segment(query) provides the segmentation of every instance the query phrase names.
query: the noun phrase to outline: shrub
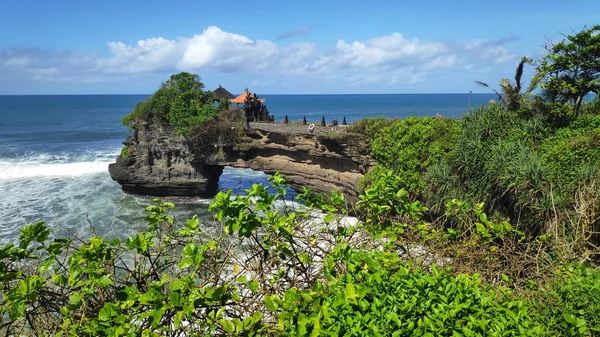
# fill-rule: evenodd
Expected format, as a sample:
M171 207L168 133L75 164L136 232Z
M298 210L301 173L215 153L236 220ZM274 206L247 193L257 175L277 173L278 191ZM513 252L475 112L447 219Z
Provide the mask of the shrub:
M225 110L227 105L222 102L217 106L214 105L214 95L212 92L203 90L204 86L198 75L183 72L175 75L172 75L168 81L163 83L159 89L150 97L143 102L137 104L134 110L122 119L122 123L132 129L139 121L160 122L165 122L172 126L177 134L188 135L190 128L196 125L201 125L207 121L217 116L218 111Z
M349 125L346 130L353 133L359 133L367 136L371 140L385 127L393 123L397 119L389 119L385 117L381 116L382 117L373 117L363 118Z
M581 264L571 264L556 268L556 274L547 284L538 290L536 296L530 302L539 313L540 320L549 328L548 335L561 336L600 336L600 271Z
M453 149L460 130L457 120L426 117L421 118L415 117L409 117L404 120L397 120L379 130L374 138L372 146L372 155L379 165L392 170L400 177L399 188L405 188L410 192L420 194L425 186L421 176L429 166L442 160Z
M273 301L281 333L287 335L359 336L367 333L374 336L481 336L485 335L520 336L540 336L545 334L545 327L535 320L531 310L523 300L508 295L504 296L483 285L477 276L462 275L455 277L447 270L441 271L434 267L431 274L406 264L391 254L351 251L345 253L340 262L348 272L335 278L330 278L328 284L320 284L312 289L303 291L290 290L281 298ZM327 263L334 263L332 258Z
M228 110L222 112L216 117L209 120L200 125L196 125L192 126L188 134L188 138L193 148L197 151L202 150L208 154L212 153L215 149L222 153L224 146L229 146L238 145L245 140L245 118L240 111L232 111Z
M600 127L592 129L588 127L584 128L574 128L569 127L558 130L554 136L548 138L543 145L543 154L550 166L552 179L559 186L577 186L579 174L585 165L600 165Z
M506 286L514 282L504 274L501 286L492 286L489 278L458 273L449 268L441 270L434 263L424 264L410 259L409 246L399 244L408 237L400 229L420 235L421 242L432 243L427 248L447 245L455 254L450 262L460 267L465 254L480 258L477 267L483 269L504 265L503 253L517 261L533 259L540 249L507 251L513 239L520 244L525 240L507 222L497 223L488 220L480 204L473 207L455 201L448 210L464 224L445 230L437 224L422 222L422 207L418 202L409 202L406 191L398 190L383 182L397 179L390 171L379 185L367 190L358 207L368 228L378 228L387 236L367 236L362 224L343 224L335 214L326 214L319 223L315 221L313 207L332 212L341 210L345 203L341 192L324 198L301 194L309 208L277 209L274 203L286 194L282 176L277 174L270 178L272 190L257 183L242 196L233 197L231 191L219 193L209 208L223 228L220 236L206 237L196 216L182 224L175 221L167 212L174 204L158 200L146 208L148 229L124 240L95 237L80 242L50 237L50 229L42 222L23 227L17 246L10 244L0 248L0 310L2 334L129 336L196 335L257 336L264 335L362 335L366 333L383 336L423 335L442 336L466 335L543 336L561 334L586 336L598 334L600 273L594 269L578 265L560 267L555 277L544 285L531 281L524 297ZM471 223L461 215L474 212L478 220ZM417 223L415 227L406 226L404 221L410 219Z

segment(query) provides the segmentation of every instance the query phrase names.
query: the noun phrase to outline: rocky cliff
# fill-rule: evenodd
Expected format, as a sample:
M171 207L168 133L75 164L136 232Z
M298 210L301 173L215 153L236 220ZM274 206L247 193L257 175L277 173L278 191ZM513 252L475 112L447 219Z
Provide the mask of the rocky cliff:
M199 146L187 141L183 137L174 135L169 127L144 124L137 126L134 134L125 141L126 151L108 168L112 178L121 184L124 190L133 193L161 196L195 196L210 197L216 193L219 178L225 166L243 167L270 173L278 171L286 176L288 182L293 188L298 190L305 186L324 192L335 190L341 191L351 200L355 200L358 194L358 180L375 164L369 156L369 147L361 136L344 132L317 132L313 134L308 133L305 127L296 127L289 125L252 123L242 140L228 144L215 142L210 146Z

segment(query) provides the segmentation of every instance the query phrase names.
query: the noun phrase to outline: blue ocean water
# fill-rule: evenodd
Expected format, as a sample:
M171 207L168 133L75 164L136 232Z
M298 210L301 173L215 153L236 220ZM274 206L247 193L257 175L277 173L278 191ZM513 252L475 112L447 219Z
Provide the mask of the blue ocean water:
M57 235L74 234L85 236L94 231L101 234L125 236L143 228L144 207L152 202L151 197L129 195L122 192L119 185L110 178L107 169L109 163L114 162L129 132L120 122L121 118L133 109L137 103L145 99L147 95L59 95L55 96L0 96L0 245L18 238L19 226L44 219ZM322 115L328 120L347 118L348 123L369 116L397 117L434 115L438 113L447 117L459 117L467 108L469 96L465 94L422 94L418 95L264 95L268 109L280 122L286 114L291 121L301 121L304 115L310 121L320 122ZM266 174L249 170L227 168L219 181L221 190L233 189L239 191L256 182L266 182ZM201 199L187 200L176 200L177 205L174 215L181 221L195 213L205 220L211 219L206 207L210 201ZM487 103L494 95L473 94L471 98L471 106Z
M302 121L304 115L309 122L321 122L321 117L325 116L327 122L336 119L340 122L346 117L348 123L367 117L383 116L389 117L424 116L433 116L438 113L445 117L459 117L468 109L469 103L471 107L488 103L492 99L497 98L492 94L472 94L469 101L469 94L371 94L368 95L258 95L266 99L265 103L271 114L275 115L276 121L283 121L286 114L291 121Z

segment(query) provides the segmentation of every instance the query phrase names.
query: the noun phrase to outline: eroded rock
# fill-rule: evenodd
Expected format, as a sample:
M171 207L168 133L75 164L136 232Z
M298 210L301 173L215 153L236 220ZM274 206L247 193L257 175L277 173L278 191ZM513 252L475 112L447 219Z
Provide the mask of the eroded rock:
M124 190L133 193L161 196L194 196L211 197L217 192L218 180L225 166L249 168L271 174L277 171L285 175L287 181L294 189L299 190L303 187L312 187L315 191L328 192L335 190L343 192L352 203L358 196L358 181L375 163L369 156L369 146L361 136L344 133L322 132L314 134L304 133L283 125L252 123L252 129L247 131L247 141L243 143L227 144L212 144L201 148L197 148L180 136L174 135L172 129L167 126L143 124L137 127L133 135L124 142L130 149L128 158L119 157L116 163L109 165L109 171L112 178L121 184Z

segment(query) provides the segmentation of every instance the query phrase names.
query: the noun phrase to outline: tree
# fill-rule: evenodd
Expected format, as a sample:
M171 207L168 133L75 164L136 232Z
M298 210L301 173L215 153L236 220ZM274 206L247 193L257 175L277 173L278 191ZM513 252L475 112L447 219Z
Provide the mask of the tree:
M522 94L522 85L521 81L525 64L530 64L531 60L527 57L523 57L517 67L515 75L515 83L513 84L509 79L505 78L501 79L500 83L501 93L492 88L486 83L479 81L475 81L476 84L480 86L492 89L497 95L500 101L508 110L515 111L520 109L522 105L524 96L530 96L533 91L537 88L542 77L539 73L532 78L529 86L526 91Z
M289 122L288 116L286 115L285 114L284 123L284 124L288 124Z
M171 76L166 82L162 83L161 87L150 97L143 102L139 103L132 112L123 118L122 122L131 128L135 125L137 121L150 121L165 122L172 126L177 134L187 135L192 126L202 125L204 122L217 116L218 111L224 108L221 104L218 108L213 105L215 95L209 91L204 91L204 85L200 80L199 75L183 72Z
M326 123L325 118L326 117L322 116L321 126L326 126Z
M541 61L537 69L543 77L542 88L552 95L551 101L570 102L575 103L575 114L579 111L584 96L592 92L600 94L600 24L590 28L585 27L581 32L566 36L566 39L557 44L548 41L545 47L548 53Z
M307 125L307 123L306 116L303 117L302 125Z

